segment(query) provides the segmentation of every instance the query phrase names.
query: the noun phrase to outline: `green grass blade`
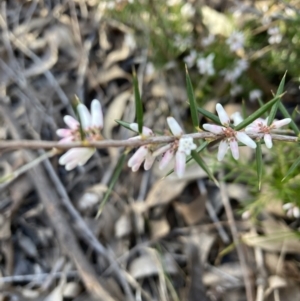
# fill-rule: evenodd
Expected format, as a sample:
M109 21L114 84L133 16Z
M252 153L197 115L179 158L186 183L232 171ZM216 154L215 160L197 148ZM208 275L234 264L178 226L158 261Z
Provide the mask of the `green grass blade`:
M199 119L198 115L197 106L196 102L192 85L190 77L186 66L186 81L187 91L189 102L192 120L194 128L198 131L199 129Z
M262 179L263 165L262 153L261 146L261 141L259 141L257 142L256 155L257 173L258 181L258 189L260 192Z
M299 165L300 163L300 156L292 165L289 169L287 173L283 179L282 178L282 182L286 180L287 178L288 177L294 172Z
M272 107L269 116L267 125L270 126L272 123L275 117L276 113L277 112L280 101L277 101ZM275 96L278 96L282 94L284 89L286 75L286 71L280 83Z
M203 108L199 107L197 107L198 112L205 116L206 117L211 120L215 123L219 125L222 125L219 118L214 114L208 111Z
M244 128L254 121L255 120L260 117L277 102L279 102L282 95L277 95L279 96L276 96L271 100L267 103L265 104L261 107L255 112L249 116L245 119L233 129L238 130L240 130Z
M279 109L285 118L290 118L292 119L289 125L290 128L294 131L297 136L299 136L300 132L298 127L297 124L296 124L291 116L282 103L279 104Z
M116 118L115 122L124 127L132 131L133 131L130 127L130 123L120 120L117 120Z
M126 152L122 154L117 163L113 174L107 191L106 192L100 205L97 213L96 218L99 218L103 210L108 199L111 194L113 188L119 178L121 172L125 163L127 155L127 152Z
M214 176L210 169L208 167L204 160L203 160L197 152L198 151L194 150L191 153L192 158L193 158L198 165L205 171L210 179L219 187L219 184L217 180Z
M139 88L137 76L135 70L133 72L133 80L134 90L135 102L136 114L136 118L138 125L139 133L142 134L143 124L143 107L142 100L141 100Z

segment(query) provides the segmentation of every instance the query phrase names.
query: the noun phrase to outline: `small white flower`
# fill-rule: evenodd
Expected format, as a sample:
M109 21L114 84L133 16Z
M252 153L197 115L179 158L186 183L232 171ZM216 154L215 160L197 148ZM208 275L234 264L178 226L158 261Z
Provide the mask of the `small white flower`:
M262 133L264 134L264 140L267 148L272 148L273 144L272 141L271 130L276 129L277 129L290 123L291 119L290 118L286 118L281 120L275 121L269 126L267 125L268 123L268 118L266 119L259 118L245 128L245 132L249 134L253 134Z
M185 18L191 18L193 17L195 13L195 9L192 5L192 4L188 2L186 3L182 6L180 11L182 16Z
M229 46L230 50L233 52L235 52L239 50L243 49L244 45L244 42L245 38L243 33L242 32L234 31L229 37L226 41L226 42Z
M193 66L194 65L197 58L197 52L194 50L192 50L189 55L184 58L184 61L189 68Z
M279 44L282 40L282 36L278 27L270 27L267 32L268 32L269 36L268 42L270 43L268 44Z
M201 42L202 46L205 47L206 47L212 44L215 40L215 35L211 34L207 35L209 36L203 38Z
M233 97L239 95L243 90L241 85L233 85L235 86L231 87L230 91L230 95Z
M200 74L207 75L211 76L215 74L214 65L213 67L213 62L215 55L212 53L205 58L199 58L197 61L197 66Z
M193 138L191 137L188 137L184 138L180 138L179 141L179 145L178 150L179 152L183 152L187 155L190 155L192 150L195 150L197 148L196 144L193 143Z
M234 66L233 69L230 70L226 69L221 72L224 76L224 80L227 82L233 83L242 75L244 71L248 69L249 64L245 59L241 59L237 61Z
M254 101L261 98L262 96L262 91L258 89L253 89L255 90L250 91L249 96L250 101Z
M299 218L300 216L300 211L299 206L298 208L295 204L291 203L287 203L283 205L282 208L286 211L286 215L290 218L294 217L295 218Z
M216 106L216 110L218 114L220 121L223 126L214 125L210 124L203 124L204 129L218 135L225 135L224 139L220 142L218 151L218 155L217 157L220 162L222 160L230 147L233 158L237 160L239 157L238 141L239 141L248 146L252 148L256 148L256 144L245 132L237 131L233 130L230 126L230 119L227 114L222 105L218 103ZM240 123L240 118L236 115L232 117L235 118L235 122Z

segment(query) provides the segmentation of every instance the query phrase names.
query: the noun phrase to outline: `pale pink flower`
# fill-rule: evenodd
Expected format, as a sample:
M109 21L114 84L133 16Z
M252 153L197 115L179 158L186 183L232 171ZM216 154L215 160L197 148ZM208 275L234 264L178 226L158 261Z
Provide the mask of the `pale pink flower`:
M190 155L192 150L195 150L197 146L193 142L193 137L180 137L183 135L183 131L177 121L172 117L168 117L167 120L168 125L173 135L179 138L179 140L165 146L164 146L156 151L155 154L156 155L164 153L159 165L159 169L164 169L173 158L175 155L175 172L180 179L184 175L186 164L186 156Z
M85 105L81 104L77 105L77 110L80 118L82 130L86 140L91 141L99 140L102 137L100 131L103 126L103 116L100 102L98 100L94 99L91 104L91 114ZM95 152L95 148L88 148L81 147L68 150L65 154L60 157L59 162L60 165L65 165L67 171L75 168L77 166L81 166L85 164L88 160ZM81 141L80 124L76 119L68 115L64 117L64 121L70 129L58 129L56 132L58 136L62 138L59 142L64 143L75 141Z
M291 119L290 118L286 118L281 120L273 121L273 122L270 126L266 125L268 124L268 118L266 119L258 118L251 124L246 127L245 130L246 133L251 134L263 133L264 135L264 140L267 148L272 148L273 144L272 141L271 130L276 129L277 129L290 123Z
M194 50L192 50L188 56L184 57L184 61L189 68L193 66L194 65L197 58L197 52Z
M203 124L204 129L218 135L226 136L221 141L219 145L218 154L217 158L221 162L230 147L233 158L237 160L239 157L238 141L239 141L248 146L252 148L256 148L256 143L244 132L240 131L236 131L230 127L230 119L227 114L222 105L218 103L216 106L216 110L218 114L220 121L223 126L216 125L210 124ZM235 123L241 123L241 117L233 116L233 119L236 119Z
M155 155L154 157L151 149L151 145L145 145L147 146L142 146L138 148L138 149L134 154L129 160L127 166L131 168L133 172L136 172L140 167L143 162L144 162L144 168L145 170L149 170L152 166L155 160ZM129 139L144 139L155 135L154 134L153 132L150 128L143 126L142 131L142 135L136 136ZM136 123L132 123L131 122L130 127L133 131L138 132L138 124Z
M215 74L215 70L213 64L213 62L215 55L214 53L210 53L206 58L202 57L197 60L197 66L200 74L211 76Z

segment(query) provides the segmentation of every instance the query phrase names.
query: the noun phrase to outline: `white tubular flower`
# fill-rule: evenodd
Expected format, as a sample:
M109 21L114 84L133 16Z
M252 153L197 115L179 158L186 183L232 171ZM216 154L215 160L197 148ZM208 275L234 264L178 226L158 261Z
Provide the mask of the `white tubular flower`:
M179 137L183 134L183 130L182 129L176 120L172 117L168 117L167 120L168 125L171 131L174 136Z
M275 121L269 126L267 125L268 121L268 118L266 119L259 118L245 128L245 132L249 134L253 134L262 133L264 134L264 140L267 148L271 149L273 145L272 141L271 130L276 129L277 129L290 123L291 119L290 118L286 118L281 120Z
M91 104L91 108L92 122L92 127L100 129L104 128L103 127L103 117L102 108L100 102L96 99L94 99Z
M127 166L131 168L133 172L136 172L140 167L143 162L144 162L144 168L145 170L149 170L152 166L155 160L155 157L150 148L152 147L150 145L144 146L139 147L137 151L134 154L129 160ZM150 137L154 135L153 131L150 128L143 126L142 131L142 135L136 136L129 139L142 139ZM136 123L131 123L129 126L133 131L138 132L138 124Z
M167 166L174 157L175 155L175 172L180 179L184 175L186 163L186 156L190 155L192 150L195 150L197 146L193 142L193 137L180 137L183 135L183 131L177 121L172 117L168 117L167 120L168 125L173 135L178 138L172 143L170 143L156 150L153 154L153 156L157 156L163 154L162 158L159 164L159 169L163 169L167 167Z
M98 100L94 99L91 104L91 115L90 113L85 105L81 104L77 105L77 110L80 117L82 127L85 137L86 141L93 141L101 139L100 131L103 127L103 116L100 102ZM70 170L75 168L77 166L81 166L85 164L88 160L95 152L95 148L83 148L79 147L68 150L65 154L60 157L59 162L60 165L65 165L66 170ZM81 140L80 123L75 119L68 115L64 117L64 122L68 125L69 129L58 129L56 132L58 136L62 138L58 143L64 143Z
M215 74L214 66L213 65L213 61L215 56L216 55L212 53L205 58L202 58L204 57L198 59L197 62L197 66L200 74L211 76Z
M71 170L75 168L76 166L80 166L84 165L95 152L95 148L74 148L69 150L66 153L60 157L59 162L60 165L65 165L66 170Z
M251 148L256 148L256 143L244 132L236 131L230 127L230 119L227 114L222 105L218 103L216 106L216 110L218 114L220 121L223 126L214 125L210 124L203 124L203 129L204 129L218 135L222 135L226 137L220 142L218 151L218 155L217 157L220 162L222 160L230 147L233 158L237 160L239 157L238 140ZM234 123L238 124L242 121L242 117L238 113L234 113L233 116Z
M230 51L235 52L241 49L243 49L244 45L244 39L245 41L244 35L242 32L234 31L229 37L226 41L227 45L229 45Z

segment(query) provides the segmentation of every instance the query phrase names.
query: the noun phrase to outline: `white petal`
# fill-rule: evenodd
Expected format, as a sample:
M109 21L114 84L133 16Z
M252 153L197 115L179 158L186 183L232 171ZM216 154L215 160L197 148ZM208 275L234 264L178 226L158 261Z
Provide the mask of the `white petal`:
M166 152L167 151L172 147L172 146L171 142L170 144L168 144L159 148L154 152L153 151L153 156L155 157Z
M219 118L221 122L224 126L228 126L230 123L230 119L227 114L223 107L220 103L217 103L216 106L216 110L218 114Z
M69 143L74 141L75 140L73 136L67 136L69 137L65 137L61 139L60 139L58 143L61 143L59 144L64 143Z
M174 156L174 151L172 150L168 150L163 156L159 164L159 169L161 170L165 168L167 166Z
M79 127L79 122L74 118L72 116L66 115L65 117L64 115L64 119L63 117L65 123L67 124L69 128L73 130L77 130Z
M235 126L236 126L243 121L243 119L240 113L241 112L236 112L231 115L231 119L232 119Z
M205 129L207 131L211 132L215 134L222 134L223 132L224 127L218 126L219 125L207 124L203 124L203 129Z
M235 160L238 160L239 158L239 150L237 140L233 139L231 139L230 142L230 147L232 155Z
M94 148L83 148L81 152L80 157L78 164L80 166L82 166L86 164L86 163L92 156L95 153L96 149Z
M271 147L272 149L272 138L270 134L265 134L264 137L264 139L266 147L270 149Z
M178 177L181 178L183 177L185 171L186 161L185 163L186 157L185 153L176 151L175 164L175 170Z
M293 204L291 203L286 203L281 207L285 210L288 210L292 208L293 206Z
M78 166L78 162L75 160L70 162L69 162L65 165L65 169L68 171L72 170L76 167Z
M286 118L281 120L275 121L272 123L272 128L273 128L277 129L290 123L291 122L291 118Z
M217 155L218 161L222 161L228 149L228 142L226 140L222 140L219 145L218 152L218 157Z
M80 148L75 148L68 150L65 154L60 157L59 162L60 165L66 165L66 168L67 170L71 170L68 168L71 166L73 166L75 163L76 161L76 165L84 165L87 161L93 154L95 151L95 149L93 148L88 148L78 147ZM67 165L69 165L70 166L68 167Z
M91 127L92 123L92 118L90 113L85 105L81 104L80 103L77 107L77 110L80 117L81 125L83 129L83 130L87 130Z
M300 209L298 207L294 207L293 210L293 215L295 218L299 218L300 216Z
M151 136L153 135L153 131L149 128L144 126L143 125L142 134L146 136ZM136 123L131 123L129 126L132 130L138 133L139 132L138 128L138 124Z
M182 129L176 120L172 117L168 117L167 120L168 125L171 131L174 136L181 136L183 134L183 130Z
M128 163L128 167L132 167L137 164L139 164L140 165L144 160L148 152L148 148L145 146L141 146L134 154L129 160Z
M152 155L149 151L148 153L145 160L144 164L144 168L145 170L149 170L152 166L155 160L155 157L153 156Z
M251 148L256 148L257 146L255 142L255 141L252 140L246 133L242 132L236 132L236 137L239 141L248 146Z
M103 127L103 117L102 108L100 103L99 100L95 99L94 99L91 104L91 108L92 122L92 126L98 128L102 129Z
M65 138L65 137L69 137L73 135L72 130L68 129L58 129L56 132L57 136Z

